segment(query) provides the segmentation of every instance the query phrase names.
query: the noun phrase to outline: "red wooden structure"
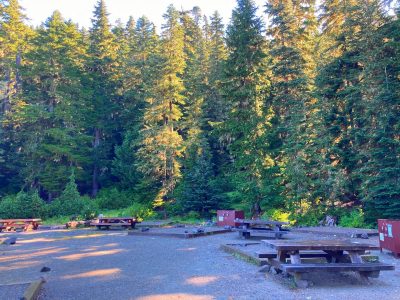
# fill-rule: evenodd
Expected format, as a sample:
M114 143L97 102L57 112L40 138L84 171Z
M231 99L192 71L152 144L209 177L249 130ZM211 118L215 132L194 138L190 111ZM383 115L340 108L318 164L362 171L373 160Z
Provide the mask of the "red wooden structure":
M381 250L386 249L393 252L396 257L400 257L400 220L384 219L379 219L378 222L379 241Z
M243 220L244 218L244 213L243 211L229 210L217 210L217 226L227 226L236 227L240 225L241 224L236 221L239 220Z

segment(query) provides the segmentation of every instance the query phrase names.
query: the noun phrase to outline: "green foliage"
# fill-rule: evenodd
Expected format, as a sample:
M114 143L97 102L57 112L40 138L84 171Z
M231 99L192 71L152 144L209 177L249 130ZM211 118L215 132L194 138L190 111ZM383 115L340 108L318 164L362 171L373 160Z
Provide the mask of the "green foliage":
M150 218L153 216L154 216L154 212L151 207L138 203L134 203L134 204L130 206L127 210L130 216L137 218L140 220L142 220Z
M80 28L56 11L38 28L30 28L18 0L0 1L0 196L9 195L0 202L0 213L4 216L32 216L49 217L65 215L92 218L99 208L113 214L129 214L129 210L142 217L164 216L178 214L192 220L210 215L218 208L237 208L245 210L249 217L264 212L264 216L314 226L328 214L343 217L341 222L355 226L375 222L377 218L400 218L400 147L399 143L400 121L400 21L398 9L388 13L387 1L325 0L266 0L265 16L259 16L254 0L238 0L226 31L218 11L210 18L205 18L198 7L184 12L169 6L164 16L165 23L159 36L153 23L145 17L112 26L109 21L105 0L97 0L90 30ZM363 212L343 212L343 208L363 208ZM40 191L14 194L28 187ZM79 193L91 195L95 200L82 197ZM68 179L71 168L76 173ZM39 195L50 203L45 205Z
M200 214L198 212L192 211L185 214L177 216L174 216L170 218L171 222L177 224L199 224L204 223L204 218L201 218Z
M365 222L364 215L364 214L361 209L355 209L345 214L340 217L339 221L339 225L343 227L359 228L363 228L367 227Z
M50 217L54 217L67 216L72 217L76 219L90 220L97 216L99 210L96 204L93 200L88 197L70 198L65 198L61 196L56 199L49 205L48 209Z
M290 213L281 209L270 209L263 213L262 218L278 221L285 222L289 222L290 220Z
M37 191L25 192L20 191L17 195L4 197L0 202L0 218L44 218L46 215L46 209L44 201L40 198Z
M90 219L98 214L98 208L94 200L87 197L82 197L79 192L76 185L74 173L72 173L69 179L69 181L61 195L50 204L49 211L49 216L69 216L77 218Z
M297 215L293 221L291 221L297 225L306 226L317 226L319 223L324 217L321 213L312 211L309 211L308 213L301 215Z
M270 160L269 143L267 133L271 111L265 106L270 84L267 74L267 67L268 59L264 49L266 41L263 35L264 27L262 20L257 14L257 7L252 0L238 0L237 5L232 14L232 20L227 29L227 45L229 54L224 67L225 75L223 88L225 103L229 112L225 121L219 126L220 134L220 140L226 144L231 161L226 168L226 175L229 179L235 195L250 206L259 205L265 196L264 190L271 181L265 178L266 173L272 165L268 164Z
M178 193L178 200L184 212L195 211L199 212L203 216L209 216L209 211L218 207L219 198L212 184L214 176L212 168L210 152L208 146L204 143L193 147L195 151L191 153L194 156L187 160L187 163L192 162L188 164L184 174L181 193Z
M154 206L162 206L167 198L169 193L172 193L181 176L181 164L178 158L182 157L184 149L183 138L180 132L182 128L181 120L182 116L182 111L181 107L185 104L185 98L183 94L185 88L182 82L181 76L185 68L184 37L183 27L179 22L179 13L171 4L164 15L165 23L161 37L161 46L163 50L160 54L159 77L156 84L151 90L151 94L148 98L144 114L141 136L140 147L137 153L138 161L138 169L142 172L144 176L159 183L159 191L154 202Z
M54 217L50 217L43 220L43 224L46 225L58 225L65 224L70 221L70 217L68 216L58 216Z
M134 201L134 197L132 192L128 191L120 191L116 188L106 188L108 189L103 189L99 192L94 200L97 205L100 209L112 209L125 208L131 205Z

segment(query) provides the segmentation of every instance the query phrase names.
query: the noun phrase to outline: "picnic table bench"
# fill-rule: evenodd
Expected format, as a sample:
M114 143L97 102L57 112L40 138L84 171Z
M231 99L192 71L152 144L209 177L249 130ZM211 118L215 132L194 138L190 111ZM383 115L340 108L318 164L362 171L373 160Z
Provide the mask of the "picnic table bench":
M10 231L14 230L21 229L24 231L33 230L37 230L42 220L40 219L0 219L0 232L3 230Z
M287 225L290 223L284 222L275 221L267 220L245 220L247 219L241 220L239 219L234 222L241 224L233 230L238 231L241 238L248 239L251 235L253 233L264 235L265 234L273 234L276 239L282 238L283 235L288 233L288 230L282 228L283 225Z
M350 241L338 240L305 240L301 241L263 240L263 243L277 251L276 256L268 258L268 263L278 272L285 272L293 275L297 286L302 287L307 287L310 283L302 277L304 273L324 271L334 272L351 271L358 272L360 279L364 282L369 282L368 277L378 278L380 271L390 270L394 270L394 266L389 264L364 262L361 256L368 250L379 250L379 247L367 244ZM322 253L326 253L327 263L307 263L300 258L321 257ZM290 263L287 262L287 258L290 258Z
M99 229L109 229L112 227L120 227L128 229L129 228L134 229L136 224L139 223L136 218L130 217L100 217L102 218L98 218L96 222L94 222L90 223L91 226L95 226Z

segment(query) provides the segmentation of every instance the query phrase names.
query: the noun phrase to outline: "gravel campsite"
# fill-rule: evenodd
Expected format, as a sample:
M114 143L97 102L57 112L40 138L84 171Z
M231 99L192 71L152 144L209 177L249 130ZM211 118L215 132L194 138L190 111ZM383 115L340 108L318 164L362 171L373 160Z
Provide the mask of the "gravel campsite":
M243 244L243 240L234 232L188 239L175 237L145 236L128 235L127 231L119 230L104 231L81 229L79 230L39 230L34 232L18 233L17 244L8 246L0 244L1 295L7 295L7 300L20 299L21 286L35 278L44 277L46 281L40 293L39 299L138 299L145 300L168 299L293 299L381 299L396 300L400 292L400 262L387 252L375 251L371 254L379 256L380 261L388 262L396 266L396 271L382 272L379 278L371 280L369 285L361 284L353 274L342 274L322 273L316 278L312 278L314 285L306 289L300 289L295 287L290 277L269 273L258 272L260 268L237 255L224 252L220 246L226 244ZM292 231L286 238L299 240L316 238L316 234ZM256 237L245 242L255 244L261 242ZM371 237L367 243L378 243L377 237ZM43 267L49 268L49 272L40 272ZM322 238L332 238L329 234ZM175 233L177 228L171 228ZM263 247L260 243L257 247Z

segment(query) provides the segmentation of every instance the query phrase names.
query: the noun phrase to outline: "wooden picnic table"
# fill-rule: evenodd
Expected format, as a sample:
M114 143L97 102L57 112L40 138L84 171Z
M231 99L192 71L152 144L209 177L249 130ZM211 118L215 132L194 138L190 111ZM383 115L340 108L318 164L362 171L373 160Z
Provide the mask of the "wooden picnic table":
M40 219L0 219L0 232L3 230L9 231L14 230L21 229L25 231L32 230L37 230L42 220Z
M136 218L130 217L100 217L102 218L98 218L96 222L93 222L89 225L94 226L95 226L99 229L109 229L112 227L118 227L129 228L134 229L137 222L138 223L139 223Z
M296 285L300 287L307 287L310 283L302 277L304 273L319 271L331 271L335 272L348 271L353 271L358 273L360 278L363 282L369 282L367 277L378 277L380 271L387 270L394 270L394 266L389 264L364 262L361 256L368 250L379 250L378 246L346 240L303 240L299 241L287 240L262 240L264 244L276 250L277 252L276 258L269 258L268 263L278 272L285 272L294 275ZM313 258L312 251L323 251L326 255L327 263L307 263L300 258L304 257L301 252L306 252L308 258ZM285 260L290 257L290 264ZM321 257L319 254L314 257Z
M238 219L234 222L241 224L235 230L239 232L239 236L246 239L249 238L252 233L259 233L263 234L267 233L268 234L272 233L277 239L282 237L282 235L288 233L288 230L284 230L282 227L283 225L287 225L290 223L268 220L256 220Z

